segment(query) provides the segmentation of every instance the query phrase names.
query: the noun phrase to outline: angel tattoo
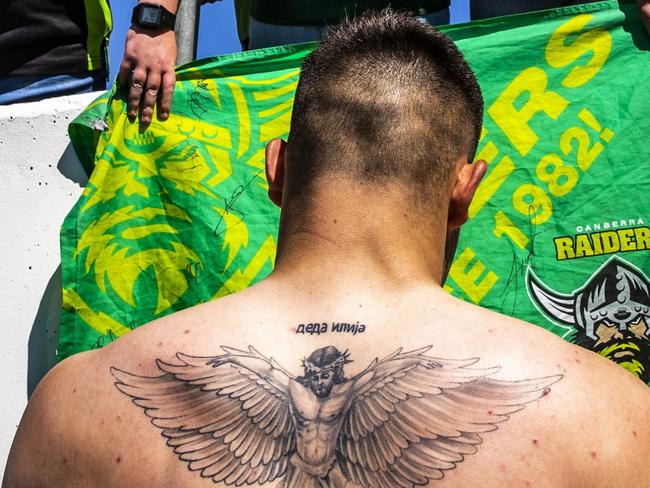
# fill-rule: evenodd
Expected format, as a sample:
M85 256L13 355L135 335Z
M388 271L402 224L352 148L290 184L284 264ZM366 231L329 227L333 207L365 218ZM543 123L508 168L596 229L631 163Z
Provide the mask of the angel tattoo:
M271 358L263 355L252 347L242 350L222 346L224 354L213 357L198 357L177 353L178 364L156 361L162 375L153 377L139 376L111 367L117 389L133 399L167 440L167 444L192 471L199 471L202 477L228 485L263 484L278 479L280 488L343 488L350 482L365 487L411 487L444 477L444 471L454 469L468 455L476 453L482 441L481 434L494 430L512 414L547 393L551 384L561 379L561 375L518 381L495 380L488 377L498 371L498 367L481 369L469 368L479 359L453 360L426 356L431 346L403 353L401 348L383 359L377 359L353 377L346 379L344 369L351 361L349 352L328 346L316 350L303 360L303 375L296 377Z

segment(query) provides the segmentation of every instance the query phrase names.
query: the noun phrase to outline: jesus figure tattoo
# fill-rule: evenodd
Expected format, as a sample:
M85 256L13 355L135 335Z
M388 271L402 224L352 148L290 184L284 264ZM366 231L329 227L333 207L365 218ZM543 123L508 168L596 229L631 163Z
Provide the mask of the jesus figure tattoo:
M167 440L167 444L192 471L199 471L202 477L228 485L261 484L278 479L282 488L344 488L349 481L365 487L412 487L443 478L445 471L453 469L469 455L476 453L485 433L494 430L513 413L548 393L550 385L560 380L562 375L516 381L503 381L490 378L499 368L471 368L479 359L455 360L427 356L431 346L406 352L399 349L381 360L376 359L354 377L346 378L345 367L351 361L349 352L329 346L315 350L302 362L303 374L295 377L275 361L250 347L245 351L222 346L224 354L212 357L197 357L178 353L176 363L156 361L162 375L151 377L139 376L112 367L116 387L142 409Z

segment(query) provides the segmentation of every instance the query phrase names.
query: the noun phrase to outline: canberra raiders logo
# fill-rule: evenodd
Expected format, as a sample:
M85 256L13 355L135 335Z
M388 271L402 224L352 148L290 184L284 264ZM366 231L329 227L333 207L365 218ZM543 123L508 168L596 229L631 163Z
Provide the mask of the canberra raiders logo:
M529 267L526 280L529 296L538 309L548 318L566 326L570 326L575 332L574 342L612 360L639 377L646 383L650 383L650 281L645 274L620 257L613 256L591 276L585 285L569 294L560 293L545 285Z

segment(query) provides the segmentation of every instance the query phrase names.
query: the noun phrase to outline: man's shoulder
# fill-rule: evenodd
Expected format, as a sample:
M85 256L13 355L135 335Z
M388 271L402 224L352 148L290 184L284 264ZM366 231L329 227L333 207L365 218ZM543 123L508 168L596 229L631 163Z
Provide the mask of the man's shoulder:
M148 430L141 420L130 415L130 401L125 401L114 386L115 379L110 374L110 364L122 354L107 350L81 353L66 359L49 372L39 384L29 402L18 429L8 462L5 480L7 487L49 487L122 486L111 481L112 477L125 471L130 473L137 472L132 454L147 436Z
M617 401L621 398L613 398L605 392L627 392L632 401L650 398L650 389L633 374L614 362L558 336L539 326L524 321L485 310L479 311L484 319L482 326L487 350L493 351L494 356L502 358L499 365L506 369L528 371L547 371L551 374L561 374L562 378L556 388L564 388L571 397L571 402L575 404L582 401L589 403L594 408L599 405Z
M86 421L87 403L86 393L80 379L83 375L84 367L89 355L81 354L64 361L51 370L39 384L31 398L21 420L9 457L5 477L6 486L17 487L56 486L58 483L73 487L82 486L75 482L74 473L80 461L79 456L88 451L84 448L84 438L92 437L92 428L87 437L83 432L88 425Z
M570 359L575 364L566 372L563 388L558 390L558 406L561 410L563 430L558 432L560 439L564 434L571 444L573 461L588 481L588 486L649 486L650 469L638 454L647 452L650 448L650 424L647 419L650 412L650 389L631 373L609 360L574 345ZM548 419L550 429L556 428L552 419Z
M647 480L650 470L637 456L625 454L625 464L620 463L622 453L647 452L650 447L650 424L647 419L650 412L650 389L633 374L612 361L554 335L539 327L513 319L507 319L508 326L521 329L521 334L514 337L522 346L518 350L511 346L505 356L519 363L528 363L536 369L545 370L561 375L561 380L552 386L545 409L535 420L539 428L554 436L553 445L564 446L565 452L557 452L560 458L565 459L575 473L581 473L585 486L650 486Z
M455 359L446 349L468 350L480 360L472 367L499 368L491 377L498 381L507 381L526 386L532 379L557 378L538 400L529 404L505 426L503 442L517 447L517 451L535 456L539 463L560 471L575 480L575 486L650 486L647 481L650 471L633 453L647 452L650 447L650 424L647 420L650 409L650 389L632 374L610 360L573 344L535 325L485 310L462 305L454 311L456 329L463 332L449 331L448 338L439 335L438 344L445 345L439 355ZM508 436L508 432L517 432L515 436Z

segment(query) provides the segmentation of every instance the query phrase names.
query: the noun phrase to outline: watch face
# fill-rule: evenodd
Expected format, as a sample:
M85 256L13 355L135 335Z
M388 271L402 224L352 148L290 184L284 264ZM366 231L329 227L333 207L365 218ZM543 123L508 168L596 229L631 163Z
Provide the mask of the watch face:
M161 12L159 8L146 6L141 9L140 17L139 21L143 24L148 24L154 26L159 25L160 21Z

